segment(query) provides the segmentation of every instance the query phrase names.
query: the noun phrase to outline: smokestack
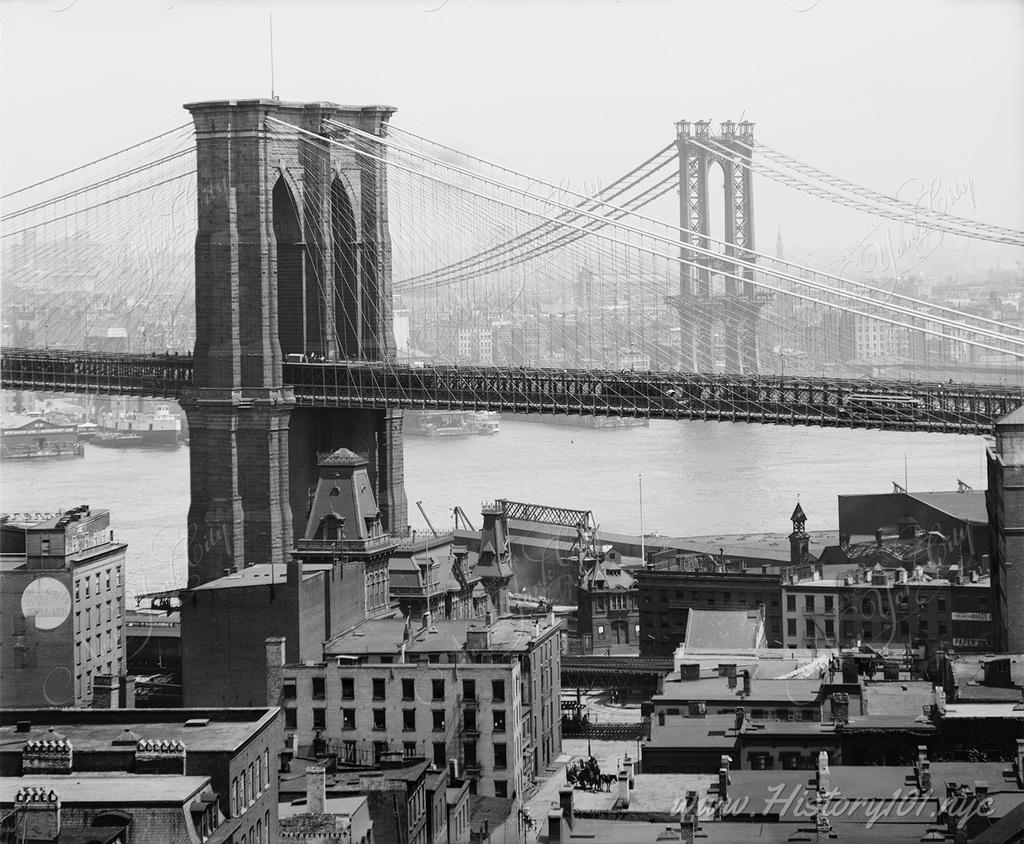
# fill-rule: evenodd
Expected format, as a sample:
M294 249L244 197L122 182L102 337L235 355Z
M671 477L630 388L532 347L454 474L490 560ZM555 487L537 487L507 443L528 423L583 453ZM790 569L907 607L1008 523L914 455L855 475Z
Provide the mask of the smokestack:
M559 791L559 804L563 817L571 831L574 823L573 818L573 788L561 788Z
M719 768L718 775L718 793L719 801L724 803L728 798L728 787L730 783L729 771L727 767L723 766Z
M562 810L552 808L548 813L548 842L552 842L552 844L559 844L563 841L562 830Z
M831 791L831 777L828 754L825 750L818 753L817 766L816 783L818 792L827 792Z
M618 791L619 797L617 802L615 808L621 810L629 808L630 802L630 794L629 777L626 771L624 770L618 773Z
M751 676L749 670L743 670L743 694L748 697L751 693Z
M307 794L307 812L311 814L324 814L326 805L326 769L321 766L311 766L306 768Z

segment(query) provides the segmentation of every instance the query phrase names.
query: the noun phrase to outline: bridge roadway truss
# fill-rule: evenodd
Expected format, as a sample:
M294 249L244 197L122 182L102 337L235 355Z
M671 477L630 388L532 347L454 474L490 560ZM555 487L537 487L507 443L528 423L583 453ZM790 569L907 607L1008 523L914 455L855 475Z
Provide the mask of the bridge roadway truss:
M309 407L480 410L523 413L596 415L915 431L983 435L992 433L996 420L1024 404L1024 389L1017 387L900 381L680 373L459 366L412 367L387 362L284 363L283 382L291 388L297 406ZM187 357L12 349L0 349L0 373L3 388L76 393L183 398L193 391L192 360Z

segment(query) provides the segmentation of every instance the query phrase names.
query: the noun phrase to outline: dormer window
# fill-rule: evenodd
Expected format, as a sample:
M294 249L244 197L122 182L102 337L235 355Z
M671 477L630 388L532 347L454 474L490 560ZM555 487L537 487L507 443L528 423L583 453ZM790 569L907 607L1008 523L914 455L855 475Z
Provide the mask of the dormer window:
M344 527L344 518L337 515L336 513L331 512L322 516L316 538L328 541L337 541L343 539Z

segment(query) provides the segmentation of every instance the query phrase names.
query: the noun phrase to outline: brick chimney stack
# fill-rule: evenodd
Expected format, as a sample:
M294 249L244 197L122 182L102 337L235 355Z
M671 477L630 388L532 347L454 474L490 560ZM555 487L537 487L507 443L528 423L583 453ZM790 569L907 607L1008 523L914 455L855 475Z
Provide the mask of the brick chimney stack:
M286 662L285 649L287 640L283 637L270 637L265 639L266 661L267 706L278 706L282 703L283 689L283 668Z
M54 790L43 787L28 787L19 789L15 796L15 807L23 820L19 821L22 841L55 841L59 839L61 830L61 805L59 796Z
M148 740L144 739L139 741L136 747L134 772L137 774L185 776L186 772L186 746L179 740L175 741L163 740Z
M70 774L73 769L73 759L74 751L72 743L59 734L55 734L55 739L37 740L26 742L22 752L22 774Z
M324 814L326 807L326 768L319 766L311 766L306 768L307 798L307 812L311 814Z

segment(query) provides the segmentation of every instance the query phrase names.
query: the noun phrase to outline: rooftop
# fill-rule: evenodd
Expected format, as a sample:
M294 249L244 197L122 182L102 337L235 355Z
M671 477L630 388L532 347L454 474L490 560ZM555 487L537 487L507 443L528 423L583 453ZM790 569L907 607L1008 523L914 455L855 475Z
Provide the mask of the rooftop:
M782 702L800 704L814 704L818 699L822 683L821 679L754 679L751 683L751 695L743 695L743 678L737 677L735 688L729 688L727 676L694 680L666 680L663 694L653 696L653 703L663 705L678 701L734 701L736 705L743 705L749 702Z
M755 649L768 643L764 641L765 633L763 616L758 610L736 609L701 610L696 609L689 609L685 637L685 647L687 652L705 649Z
M409 641L405 639L406 622L402 619L367 620L356 627L329 640L324 646L324 657L377 654L398 654L404 642L408 653L430 653L460 651L465 650L467 632L471 629L483 629L483 620L437 620L428 627L411 627ZM535 639L534 620L505 617L493 621L490 627L490 643L488 651L526 651ZM539 625L541 638L553 630L544 619Z
M8 709L0 712L0 752L20 752L27 741L52 738L48 730L52 725L73 744L76 752L108 752L115 748L114 741L130 730L144 739L182 741L186 747L210 752L238 750L252 735L278 716L277 708L143 709L70 709ZM18 732L18 721L28 721L32 728L26 732ZM115 749L135 751L133 746L122 745ZM197 726L186 726L191 720Z
M0 804L12 804L18 791L23 788L36 786L55 790L63 804L84 803L124 806L135 804L185 804L210 784L208 776L146 775L100 772L76 773L55 777L51 775L25 775L17 777L0 777Z
M876 682L865 680L862 685L865 712L869 715L910 715L914 716L922 714L922 707L930 705L934 699L934 693L932 683L923 681L890 681Z
M255 564L195 587L193 591L206 591L266 585L273 583L285 584L287 580L287 564Z

